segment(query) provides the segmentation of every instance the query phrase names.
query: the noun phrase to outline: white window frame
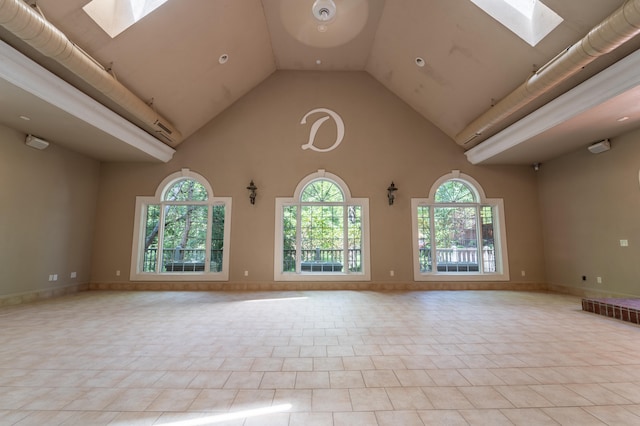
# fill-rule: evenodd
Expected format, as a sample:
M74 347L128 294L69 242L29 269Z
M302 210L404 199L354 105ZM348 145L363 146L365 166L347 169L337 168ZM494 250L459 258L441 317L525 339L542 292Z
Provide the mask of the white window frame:
M510 280L504 208L503 198L487 198L481 185L472 177L455 170L450 173L439 178L432 186L428 198L411 198L414 277L414 281L506 281ZM423 272L420 267L419 250L418 207L430 207L431 233L432 237L431 246L435 250L435 232L433 222L433 207L447 207L450 206L462 207L467 206L493 206L494 236L494 243L497 247L496 272L443 272L437 271ZM440 186L450 180L458 180L469 186L476 197L477 203L437 203L435 199L436 193Z
M275 244L274 267L274 281L367 281L371 280L369 225L369 198L352 198L351 193L346 183L339 177L324 170L319 170L302 179L297 186L293 196L289 198L277 197L275 205ZM361 254L362 272L350 272L347 267L341 272L320 272L300 271L298 258L296 262L296 272L283 272L283 212L285 206L297 206L297 213L300 214L301 206L307 204L300 201L302 192L309 183L322 179L331 181L340 187L344 195L344 201L343 205L347 206L351 205L360 206L362 210L361 214L362 226L362 250ZM297 220L296 236L300 239L300 220Z
M172 174L165 178L159 185L154 196L137 196L136 198L130 276L130 281L228 281L229 277L230 234L231 226L231 211L232 201L231 197L215 197L211 185L203 176L188 169L184 169ZM191 271L187 272L143 272L143 265L144 253L142 252L145 229L147 206L152 205L162 205L166 191L178 181L184 179L192 179L203 185L207 191L209 198L205 201L189 201L188 204L197 204L209 206L207 231L211 232L212 220L212 206L217 205L225 205L223 254L222 261L222 271L218 272ZM209 234L206 244L206 256L208 260L211 253L211 239ZM161 212L161 222L163 217Z

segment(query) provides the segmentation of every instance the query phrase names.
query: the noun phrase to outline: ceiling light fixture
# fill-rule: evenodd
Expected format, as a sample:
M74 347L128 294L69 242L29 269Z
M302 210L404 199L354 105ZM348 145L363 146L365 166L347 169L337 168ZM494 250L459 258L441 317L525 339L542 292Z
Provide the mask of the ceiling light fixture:
M316 0L313 4L312 9L312 13L316 20L322 23L327 23L334 19L336 14L336 6L333 0Z
M271 3L279 3L279 14L285 30L298 41L307 46L318 48L327 48L341 46L360 36L370 20L370 0L278 0Z
M222 54L219 58L219 62L220 64L224 64L228 61L229 57L229 55L227 54Z
M624 116L617 119L618 122L623 122L629 119L629 117L628 116Z
M424 67L426 63L424 59L420 57L416 57L415 62L418 67Z

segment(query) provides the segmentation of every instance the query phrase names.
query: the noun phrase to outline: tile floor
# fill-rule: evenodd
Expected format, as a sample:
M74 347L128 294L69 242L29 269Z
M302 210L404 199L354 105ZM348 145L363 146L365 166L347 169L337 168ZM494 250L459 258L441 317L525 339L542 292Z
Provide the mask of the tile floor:
M385 293L344 291L272 292L111 292L91 291L35 303L0 308L0 425L162 425L166 426L215 425L458 425L557 425L640 425L640 326L581 311L581 298L554 294L498 291L420 292Z

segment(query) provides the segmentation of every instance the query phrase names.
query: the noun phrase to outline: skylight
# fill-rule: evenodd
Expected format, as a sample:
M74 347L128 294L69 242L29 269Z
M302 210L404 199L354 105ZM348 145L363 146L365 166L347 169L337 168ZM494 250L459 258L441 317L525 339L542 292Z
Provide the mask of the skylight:
M473 3L532 46L534 46L545 37L563 21L563 19L539 0L469 0Z
M525 16L531 19L535 6L538 1L536 0L504 0L504 2L514 8Z
M103 30L113 38L140 20L166 2L168 0L92 0L82 8Z

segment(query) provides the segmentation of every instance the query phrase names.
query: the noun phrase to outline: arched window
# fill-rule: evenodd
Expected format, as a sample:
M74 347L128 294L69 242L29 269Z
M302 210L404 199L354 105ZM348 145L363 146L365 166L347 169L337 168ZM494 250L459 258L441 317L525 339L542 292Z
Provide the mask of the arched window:
M471 177L455 171L438 180L433 186L428 199L412 199L414 262L414 277L417 281L426 280L508 280L509 276L502 199L486 199L480 185Z
M213 198L213 192L208 182L202 176L185 169L166 178L159 186L154 197L145 197L141 196L136 198L136 216L131 273L131 280L228 280L228 245L229 239L231 198Z
M307 177L300 182L293 198L276 198L276 238L274 276L276 280L314 280L318 281L345 280L370 280L368 240L368 200L351 198L348 188L344 182L336 176L322 170Z

